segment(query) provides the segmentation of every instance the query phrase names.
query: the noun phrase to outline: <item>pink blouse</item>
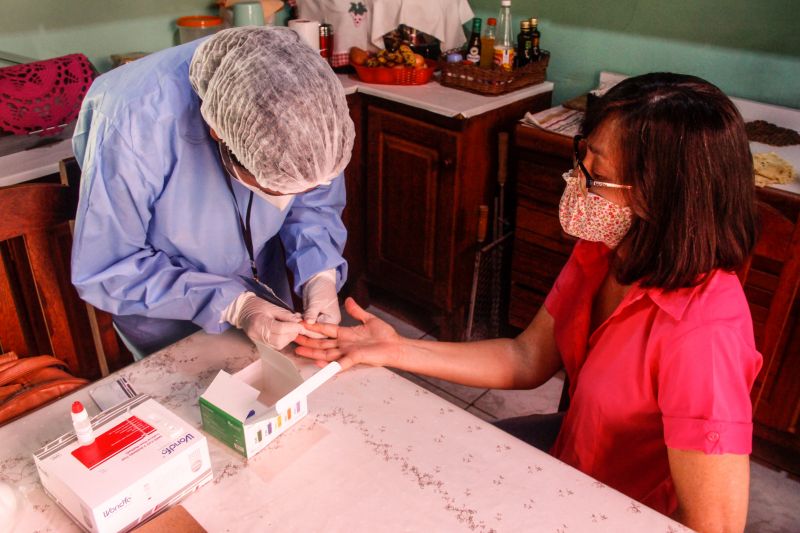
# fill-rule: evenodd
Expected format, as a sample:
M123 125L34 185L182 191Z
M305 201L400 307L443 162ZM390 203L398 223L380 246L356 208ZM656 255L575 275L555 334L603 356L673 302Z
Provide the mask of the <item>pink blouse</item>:
M708 454L750 454L752 445L752 415L750 391L762 362L755 347L751 316L740 282L734 274L717 269L699 286L667 292L634 284L611 316L590 335L591 303L608 271L611 251L603 244L579 241L544 303L554 320L557 345L570 381L570 406L551 454L557 458L664 514L671 514L678 506L668 464L667 449L698 450Z

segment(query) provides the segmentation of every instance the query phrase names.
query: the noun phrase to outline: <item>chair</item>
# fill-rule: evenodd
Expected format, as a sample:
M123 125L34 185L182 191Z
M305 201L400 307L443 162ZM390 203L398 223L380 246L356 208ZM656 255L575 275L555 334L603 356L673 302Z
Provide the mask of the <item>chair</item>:
M779 407L794 404L784 395L794 389L794 395L798 396L796 383L788 383L789 377L779 371L785 357L785 346L789 336L792 311L800 285L800 223L790 219L775 208L763 202L758 202L761 224L761 232L751 257L738 274L751 302L757 346L763 357L763 365L759 380L752 392L754 419L758 422L777 429L785 430L796 425L798 414L795 409ZM757 313L753 303L757 298L751 298L750 294L759 290L764 292L765 281L776 275L778 279L767 305L766 317L762 323L756 317L764 313Z
M132 361L131 357L117 337L108 314L94 309L80 299L70 280L71 221L75 214L80 171L74 159L60 162L61 184L49 183L24 184L0 189L0 309L0 353L12 350L22 357L44 354L50 354L65 362L74 376L94 380Z

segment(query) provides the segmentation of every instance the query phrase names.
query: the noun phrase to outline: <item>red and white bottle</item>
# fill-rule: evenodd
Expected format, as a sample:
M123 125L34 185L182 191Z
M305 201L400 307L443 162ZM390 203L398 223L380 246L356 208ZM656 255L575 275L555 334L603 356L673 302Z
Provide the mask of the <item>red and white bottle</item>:
M80 401L76 401L72 404L71 415L73 425L78 441L81 446L92 444L94 440L93 430L89 419L88 414Z

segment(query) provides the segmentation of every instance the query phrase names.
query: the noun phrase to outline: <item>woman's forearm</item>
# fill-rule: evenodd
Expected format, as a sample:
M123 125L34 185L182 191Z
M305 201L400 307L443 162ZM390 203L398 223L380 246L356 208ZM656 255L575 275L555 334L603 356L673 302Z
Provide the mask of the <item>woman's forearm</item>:
M497 339L464 343L457 343L403 339L396 354L388 365L396 368L469 386L500 389L528 389L537 387L549 379L558 370L559 366L541 364L535 351L531 353L516 339Z

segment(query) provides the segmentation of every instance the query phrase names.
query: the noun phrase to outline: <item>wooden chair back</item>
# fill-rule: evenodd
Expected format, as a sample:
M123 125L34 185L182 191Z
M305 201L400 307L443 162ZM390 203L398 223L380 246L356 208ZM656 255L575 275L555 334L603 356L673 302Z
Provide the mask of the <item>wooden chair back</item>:
M757 276L765 277L762 271L772 269L777 275L777 282L774 287L763 324L754 320L757 345L763 357L763 365L758 382L752 393L754 412L756 419L774 427L786 426L788 417L796 418L798 413L783 413L771 407L771 395L777 391L774 386L779 360L789 336L788 328L800 285L800 222L790 219L775 208L763 202L758 202L761 225L760 234L753 252L748 261L738 274L745 289L749 290L751 282ZM768 268L754 269L754 262L759 262Z
M70 221L74 219L80 170L73 159L61 163L62 183L36 183L0 188L0 352L15 351L20 357L49 354L65 362L74 376L95 379L133 360L114 332L110 316L95 310L81 300L71 282L70 269L70 254L72 241Z

